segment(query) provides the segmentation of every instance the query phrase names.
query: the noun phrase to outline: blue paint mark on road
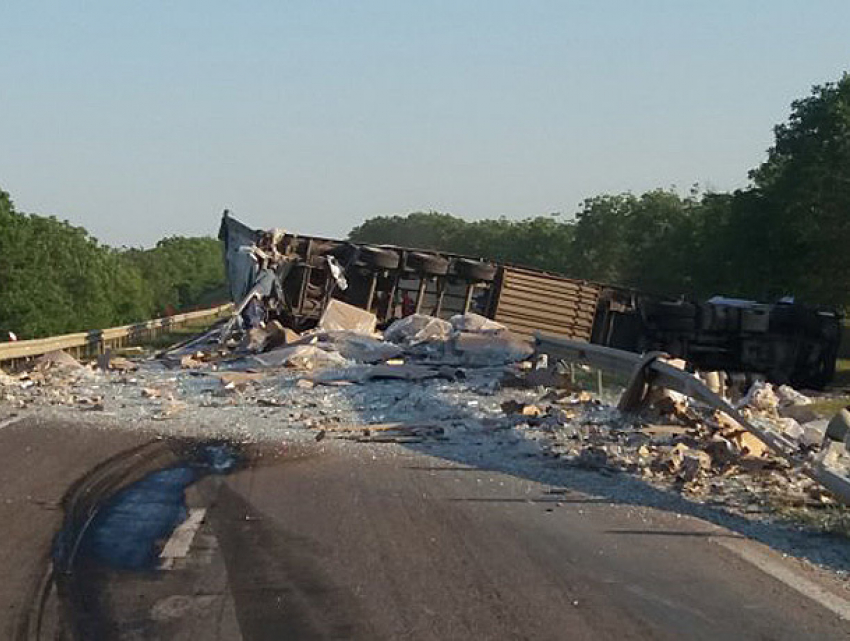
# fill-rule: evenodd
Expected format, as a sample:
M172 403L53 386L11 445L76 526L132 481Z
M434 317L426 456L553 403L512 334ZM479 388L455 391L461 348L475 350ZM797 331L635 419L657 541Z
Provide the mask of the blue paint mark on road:
M188 467L176 467L152 473L117 494L101 508L85 535L80 552L116 568L136 570L155 567L159 552L157 543L167 539L170 534L188 515L185 500L185 489L199 478L198 471Z
M186 464L155 471L117 493L102 505L82 535L76 556L90 558L117 569L136 570L152 569L156 567L161 547L176 527L189 516L185 500L185 489L207 474L225 474L235 467L237 459L233 448L225 444L209 444L194 450ZM55 555L60 567L74 560L67 555L75 533L62 531L58 534L54 546Z

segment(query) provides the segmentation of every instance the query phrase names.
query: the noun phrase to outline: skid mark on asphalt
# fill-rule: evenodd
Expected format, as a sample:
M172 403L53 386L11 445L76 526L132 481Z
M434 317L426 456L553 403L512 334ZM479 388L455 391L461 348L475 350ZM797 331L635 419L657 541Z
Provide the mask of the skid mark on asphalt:
M359 609L357 597L346 586L336 584L334 577L323 570L321 561L329 552L315 541L288 532L274 519L260 512L239 493L224 484L214 506L210 508L208 517L219 541L227 570L229 586L235 602L237 616L243 637L254 641L277 640L283 638L311 639L315 638L366 639L380 639L379 635Z

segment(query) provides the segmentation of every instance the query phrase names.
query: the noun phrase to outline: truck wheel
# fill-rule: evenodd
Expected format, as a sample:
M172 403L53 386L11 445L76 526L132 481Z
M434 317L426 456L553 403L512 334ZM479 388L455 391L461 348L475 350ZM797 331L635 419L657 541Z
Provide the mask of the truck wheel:
M449 261L441 256L416 252L408 254L407 263L408 267L417 272L428 275L439 276L443 276L447 274L449 265Z
M461 277L469 281L486 282L490 282L494 279L496 272L496 266L486 262L460 258L455 261L454 266L456 273Z
M393 251L371 246L359 246L358 261L368 266L380 269L392 270L397 268L400 260L398 253Z

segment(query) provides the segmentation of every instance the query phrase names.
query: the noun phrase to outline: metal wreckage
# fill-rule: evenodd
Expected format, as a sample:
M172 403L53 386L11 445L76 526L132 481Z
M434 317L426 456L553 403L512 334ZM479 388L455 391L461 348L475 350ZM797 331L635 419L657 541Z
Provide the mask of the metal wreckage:
M790 387L823 388L834 375L842 317L838 312L786 301L768 304L719 297L703 302L665 298L626 288L574 279L544 271L462 255L386 245L378 246L248 227L225 211L219 228L235 313L216 333L219 345L257 354L256 361L264 366L330 369L330 375L311 374L310 385L338 381L404 380L414 383L436 376L459 380L452 367L502 364L508 378L490 380L498 390L514 386L547 390L538 403L502 403L507 419L534 430L570 431L576 419L570 403L599 403L576 393L576 386L564 382L564 367L575 368L614 372L623 383L616 416L664 415L659 420L678 423L681 431L624 428L615 418L606 428L589 423L564 438L571 462L584 467L630 471L673 480L694 491L715 492L735 479L768 492L774 483L806 505L830 503L829 495L850 506L850 412L845 410L830 421L805 414L810 399ZM316 342L336 334L348 336L338 345L317 349ZM356 372L339 374L340 362L370 363ZM324 361L296 362L308 347ZM349 340L352 335L370 339L372 343Z
M807 510L807 516L847 525L850 512L830 509L837 500L850 506L850 411L824 417L823 408L841 403L834 390L802 394L789 385L811 389L827 382L835 363L840 315L787 302L768 305L718 298L702 303L667 299L619 287L578 280L533 269L440 252L363 244L250 228L225 213L220 228L233 304L231 315L204 333L135 363L106 353L87 366L62 353L45 354L24 371L0 375L0 393L7 407L98 412L128 423L163 420L162 429L192 430L245 440L329 439L362 442L420 443L479 458L483 447L494 456L580 468L635 475L647 482L752 516L755 509L771 518L784 506ZM829 403L814 405L813 395Z
M723 371L733 376L761 375L771 382L821 390L833 377L840 336L841 315L833 310L811 307L785 300L774 305L721 297L702 302L668 299L630 289L570 278L526 267L494 263L475 257L392 246L378 246L300 235L279 230L262 231L252 229L224 212L218 237L224 242L226 267L233 301L238 304L238 322L246 329L256 328L273 319L298 332L315 327L333 299L373 313L380 328L413 313L445 318L472 311L508 327L517 336L530 339L537 333L638 353L658 351L686 361L699 371Z

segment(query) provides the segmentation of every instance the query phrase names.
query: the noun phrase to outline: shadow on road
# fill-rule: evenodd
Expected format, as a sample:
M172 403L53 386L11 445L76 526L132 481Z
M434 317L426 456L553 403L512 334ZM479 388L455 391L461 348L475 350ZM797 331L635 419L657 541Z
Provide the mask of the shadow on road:
M360 386L350 392L359 396L353 406L371 409L358 412L363 423L376 422L375 407L388 408L388 399L395 398L398 411L392 414L392 420L401 420L420 425L425 421L445 423L448 442L403 443L404 447L419 453L441 458L463 466L409 466L411 470L426 472L444 472L491 471L503 473L589 496L549 499L546 490L537 502L550 502L624 505L649 508L691 516L730 530L734 535L748 537L765 544L779 552L798 557L837 571L850 572L850 545L840 536L803 530L786 521L751 520L722 507L691 500L671 490L661 489L625 472L595 471L581 468L547 454L543 445L536 441L538 453L529 452L526 438L516 426L495 431L482 424L479 407L474 399L486 400L489 395L472 392L461 394L437 384L387 382ZM617 531L612 533L635 536L720 536L712 533L649 531ZM496 502L500 499L458 498L454 500Z

